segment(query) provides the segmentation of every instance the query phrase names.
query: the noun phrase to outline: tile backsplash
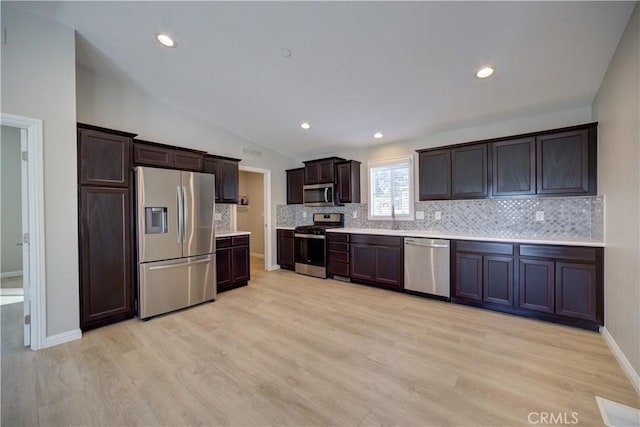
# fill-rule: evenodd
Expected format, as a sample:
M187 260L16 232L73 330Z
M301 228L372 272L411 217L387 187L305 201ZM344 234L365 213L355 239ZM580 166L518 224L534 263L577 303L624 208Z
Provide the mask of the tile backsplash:
M603 219L604 205L602 196L568 197L513 199L494 199L415 202L415 212L424 211L424 219L409 221L398 221L399 228L406 230L423 230L437 232L473 234L509 238L517 237L526 238L569 238L603 240ZM368 221L368 204L348 204L343 206L311 208L300 205L278 205L276 209L276 226L294 226L312 223L312 214L316 212L337 212L344 213L346 227L391 229L391 221ZM536 211L544 211L544 221L536 221ZM435 220L436 212L441 212L441 219ZM353 218L353 212L357 212L357 218Z
M217 233L224 232L233 231L232 218L232 211L233 205L229 204L221 204L217 203L215 206L215 213L220 215L220 219L215 219L215 229Z

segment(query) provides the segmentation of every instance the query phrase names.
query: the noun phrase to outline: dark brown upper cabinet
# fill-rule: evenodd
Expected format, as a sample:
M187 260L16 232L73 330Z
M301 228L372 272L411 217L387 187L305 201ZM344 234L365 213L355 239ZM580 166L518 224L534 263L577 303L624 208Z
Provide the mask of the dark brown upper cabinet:
M536 193L536 164L535 137L503 141L490 144L492 153L492 196L498 196L527 195L532 195Z
M451 168L452 172L451 177L452 199L467 198L486 198L488 194L487 155L487 148L486 144L481 144L451 149Z
M210 173L215 175L216 187L216 194L215 199L216 203L238 203L239 199L239 159L208 155L204 157L204 164L203 169L205 173Z
M337 194L337 200L339 204L350 203L360 203L361 198L360 195L360 162L353 160L349 160L351 161L336 163L336 170Z
M303 189L305 172L305 168L298 168L294 169L286 170L287 196L287 204L303 204Z
M304 184L306 185L326 183L331 183L335 182L335 164L338 162L345 161L345 159L336 157L332 157L328 158L303 162L305 163L305 169Z
M596 157L595 126L590 128L547 134L536 137L537 161L537 193L543 195L585 195L596 194Z
M136 140L134 146L134 164L142 166L151 166L184 170L196 171L203 172L203 166L204 154L202 152L174 147L142 140Z
M451 199L451 152L448 148L441 150L435 150L419 151L419 200L423 201L428 200Z
M94 126L78 124L78 135L79 185L86 185L116 187L128 187L131 173L131 151L133 134L116 131L102 131Z
M588 195L597 195L597 122L571 127L468 143L434 149L416 150L419 154L419 200L426 200L524 196L533 197Z

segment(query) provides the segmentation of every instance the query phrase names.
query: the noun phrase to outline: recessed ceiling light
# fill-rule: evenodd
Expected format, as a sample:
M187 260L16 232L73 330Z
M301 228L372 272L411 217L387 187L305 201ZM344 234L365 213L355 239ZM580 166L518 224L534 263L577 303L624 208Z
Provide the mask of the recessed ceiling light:
M168 35L164 33L161 33L156 35L156 39L163 45L166 47L174 47L176 46L176 42Z
M307 122L304 122L300 124L300 127L305 130L310 129L311 125Z
M382 133L378 132L376 132L373 136L374 138L379 139L383 138L384 135Z
M484 67L477 71L476 76L481 79L489 77L495 72L494 68L490 67Z

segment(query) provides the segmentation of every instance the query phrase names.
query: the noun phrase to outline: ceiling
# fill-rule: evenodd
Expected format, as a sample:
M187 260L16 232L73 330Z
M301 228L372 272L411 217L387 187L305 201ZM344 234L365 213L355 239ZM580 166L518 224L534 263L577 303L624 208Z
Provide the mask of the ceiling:
M110 77L132 81L153 96L220 127L293 158L301 158L313 154L331 154L347 148L418 139L430 133L515 118L532 114L591 104L636 2L93 2L19 2L11 4L57 20L78 31L77 62ZM178 48L163 48L153 37L162 31L173 35ZM486 63L495 66L497 72L490 79L478 80L474 72ZM305 131L299 126L302 121L308 121L312 128ZM385 137L376 141L372 135L379 130ZM283 48L291 52L290 57L283 56Z

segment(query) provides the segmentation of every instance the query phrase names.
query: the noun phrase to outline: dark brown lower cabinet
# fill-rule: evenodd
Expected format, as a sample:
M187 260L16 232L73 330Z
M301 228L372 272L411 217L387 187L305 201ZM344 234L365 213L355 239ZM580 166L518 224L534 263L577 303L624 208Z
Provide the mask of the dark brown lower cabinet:
M455 253L453 271L452 301L564 324L595 330L603 323L603 248L547 245L482 243L478 242L456 241L452 246ZM514 269L514 262L519 267Z
M359 234L351 234L350 253L350 266L349 277L354 281L389 288L404 289L404 276L403 237L379 236Z
M327 233L328 259L327 271L328 277L340 276L343 277L349 277L350 245L350 235L345 233Z
M519 307L526 309L549 313L554 313L554 292L555 288L554 261L520 258L519 263L519 273L520 277L519 284Z
M247 285L250 278L250 265L249 236L235 236L231 237L216 238L216 281L218 293L243 286Z
M134 317L134 299L132 281L131 226L131 195L129 188L80 187L80 202L79 206L80 226L79 234L80 246L80 269L82 285L80 289L81 313L80 324L82 331Z
M295 268L294 236L294 230L287 230L277 229L277 262L282 269L294 270Z

